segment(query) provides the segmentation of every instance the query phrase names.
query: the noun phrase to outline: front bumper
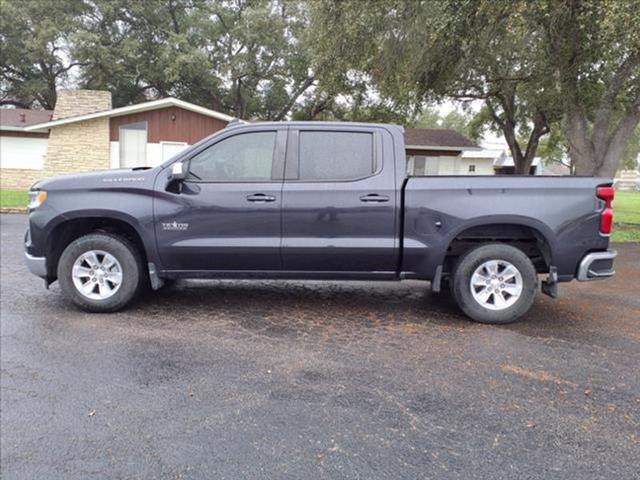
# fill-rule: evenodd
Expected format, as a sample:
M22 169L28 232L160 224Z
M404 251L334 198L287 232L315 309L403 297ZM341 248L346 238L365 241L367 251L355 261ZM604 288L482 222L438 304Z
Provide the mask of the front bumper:
M37 257L33 256L26 252L25 253L25 261L28 269L32 273L42 278L46 278L47 274L46 261L46 257Z
M47 278L46 257L41 257L30 254L31 248L32 248L31 233L29 227L25 233L24 244L25 251L24 253L25 261L26 265L30 272L42 278Z
M579 281L586 281L606 279L611 277L615 274L615 270L613 268L613 261L617 254L616 250L609 250L601 252L593 252L584 256L580 263L578 268L577 279Z

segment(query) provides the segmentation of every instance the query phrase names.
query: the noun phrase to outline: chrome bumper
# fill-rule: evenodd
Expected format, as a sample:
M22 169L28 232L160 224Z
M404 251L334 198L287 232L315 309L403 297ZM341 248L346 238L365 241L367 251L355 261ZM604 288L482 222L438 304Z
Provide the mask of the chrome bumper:
M47 274L46 265L46 257L35 257L25 252L25 261L28 269L32 273L42 278L46 278Z
M581 261L578 269L577 280L580 281L587 281L605 279L612 277L615 273L613 266L613 261L617 254L616 250L608 250L604 252L595 252L587 254Z

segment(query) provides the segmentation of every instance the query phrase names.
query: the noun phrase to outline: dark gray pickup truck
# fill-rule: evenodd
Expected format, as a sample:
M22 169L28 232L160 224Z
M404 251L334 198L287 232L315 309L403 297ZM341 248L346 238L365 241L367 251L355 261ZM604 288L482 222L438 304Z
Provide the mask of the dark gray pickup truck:
M407 177L403 131L399 126L372 124L290 122L233 125L204 140L156 168L116 170L46 179L34 185L30 191L29 226L25 240L27 267L44 280L47 286L58 279L63 294L85 311L108 312L124 308L142 288L160 289L164 284L180 278L375 280L428 279L433 291L449 290L463 312L476 321L503 324L520 318L532 306L541 274L543 292L556 297L558 282L611 278L615 252L608 249L612 222L612 181L595 178L493 176Z

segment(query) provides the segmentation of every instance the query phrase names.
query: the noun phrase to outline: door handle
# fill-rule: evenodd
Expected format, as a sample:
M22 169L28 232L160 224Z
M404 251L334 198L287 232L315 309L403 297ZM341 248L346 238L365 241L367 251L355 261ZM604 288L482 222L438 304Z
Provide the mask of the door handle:
M246 197L247 201L256 203L260 203L273 202L276 200L276 197L271 195L267 195L260 193L256 193L258 194L249 195Z
M373 194L370 194L359 197L361 202L372 203L378 203L387 202L389 201L389 197L385 195Z

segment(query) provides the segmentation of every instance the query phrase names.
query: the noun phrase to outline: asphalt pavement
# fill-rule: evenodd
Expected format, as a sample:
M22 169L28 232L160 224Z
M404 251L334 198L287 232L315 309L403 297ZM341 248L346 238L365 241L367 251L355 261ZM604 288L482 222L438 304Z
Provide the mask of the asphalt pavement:
M562 284L558 301L539 295L530 313L517 324L490 327L468 321L448 299L430 294L425 283L250 281L190 281L141 299L126 311L115 314L85 314L64 301L56 284L46 291L42 281L27 272L21 256L26 216L4 214L0 219L1 240L0 301L1 390L0 475L3 479L95 479L99 478L236 479L403 479L633 479L640 473L640 244L618 245L617 275L612 281Z

